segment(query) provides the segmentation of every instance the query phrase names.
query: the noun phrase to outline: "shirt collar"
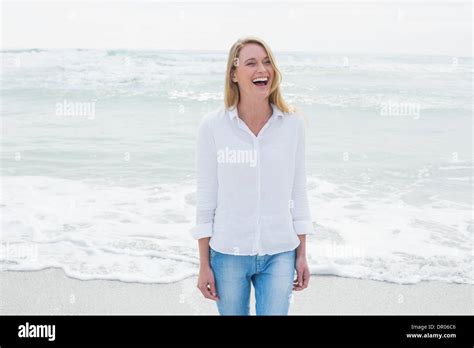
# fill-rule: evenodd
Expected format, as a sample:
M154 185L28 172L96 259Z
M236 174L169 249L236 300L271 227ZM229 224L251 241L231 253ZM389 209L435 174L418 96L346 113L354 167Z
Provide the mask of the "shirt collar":
M270 103L271 106L273 110L272 116L277 116L281 117L284 116L283 112L275 105L272 103ZM237 107L232 107L234 108L230 109L227 110L229 117L231 120L237 117L238 116L237 111Z

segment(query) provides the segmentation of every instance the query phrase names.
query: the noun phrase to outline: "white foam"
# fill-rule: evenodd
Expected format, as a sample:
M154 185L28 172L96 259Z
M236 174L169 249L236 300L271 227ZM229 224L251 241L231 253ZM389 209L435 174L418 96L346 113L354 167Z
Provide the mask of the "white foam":
M1 265L4 270L36 270L52 267L62 268L69 276L81 279L113 279L128 282L159 283L173 282L197 274L199 261L196 242L187 234L194 221L194 181L179 184L129 188L96 183L45 177L3 177ZM470 246L472 226L468 210L461 210L446 203L442 209L436 208L440 201L429 206L417 207L406 203L395 195L385 200L359 195L357 187L352 189L309 177L309 185L316 235L308 239L308 257L312 273L381 280L399 283L412 283L424 280L439 280L449 282L472 283L470 272L472 258Z

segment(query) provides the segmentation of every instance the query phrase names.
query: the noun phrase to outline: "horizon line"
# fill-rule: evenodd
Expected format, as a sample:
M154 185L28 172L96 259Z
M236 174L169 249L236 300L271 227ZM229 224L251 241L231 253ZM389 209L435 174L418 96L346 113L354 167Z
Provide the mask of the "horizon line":
M0 52L9 51L46 51L73 50L84 51L88 50L93 51L147 51L180 52L210 53L227 54L229 50L213 49L206 49L184 48L177 49L173 48L104 48L82 47L0 47ZM387 55L392 56L396 55L411 56L434 56L445 57L468 58L473 58L473 55L454 55L446 53L438 53L434 54L430 53L417 53L395 52L372 52L368 51L360 52L327 51L307 50L272 50L275 54L278 53L317 54L324 55L329 55L333 54L342 56L346 55Z

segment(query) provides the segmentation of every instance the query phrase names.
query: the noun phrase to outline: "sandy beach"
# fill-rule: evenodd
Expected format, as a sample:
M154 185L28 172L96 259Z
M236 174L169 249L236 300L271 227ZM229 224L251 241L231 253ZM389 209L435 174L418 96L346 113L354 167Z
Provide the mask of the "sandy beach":
M0 289L1 293L0 314L95 314L166 315L218 315L215 303L202 297L196 286L196 277L191 277L177 283L165 284L144 284L105 280L78 280L67 277L61 269L51 268L45 270L23 272L5 271L0 273ZM313 276L309 288L301 292L294 292L293 302L290 308L290 315L399 314L415 315L422 314L473 314L473 286L468 284L456 284L432 281L409 285L402 285L384 282L327 276ZM251 314L255 314L252 289Z

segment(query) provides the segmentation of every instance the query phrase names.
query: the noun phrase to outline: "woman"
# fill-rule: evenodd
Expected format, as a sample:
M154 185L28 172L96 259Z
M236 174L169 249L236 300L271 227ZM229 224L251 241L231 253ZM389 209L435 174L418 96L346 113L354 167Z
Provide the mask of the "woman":
M306 234L313 234L311 215L306 192L304 122L302 116L296 115L283 99L280 90L281 75L277 67L272 52L264 41L255 37L247 37L238 40L230 49L225 80L225 108L212 112L204 117L198 129L196 161L197 189L196 225L190 231L199 244L200 264L198 287L206 298L217 301L218 312L222 315L248 315L251 285L255 287L256 315L287 315L292 296L292 290L299 291L308 287L310 274L306 258ZM297 275L294 281L295 268Z

